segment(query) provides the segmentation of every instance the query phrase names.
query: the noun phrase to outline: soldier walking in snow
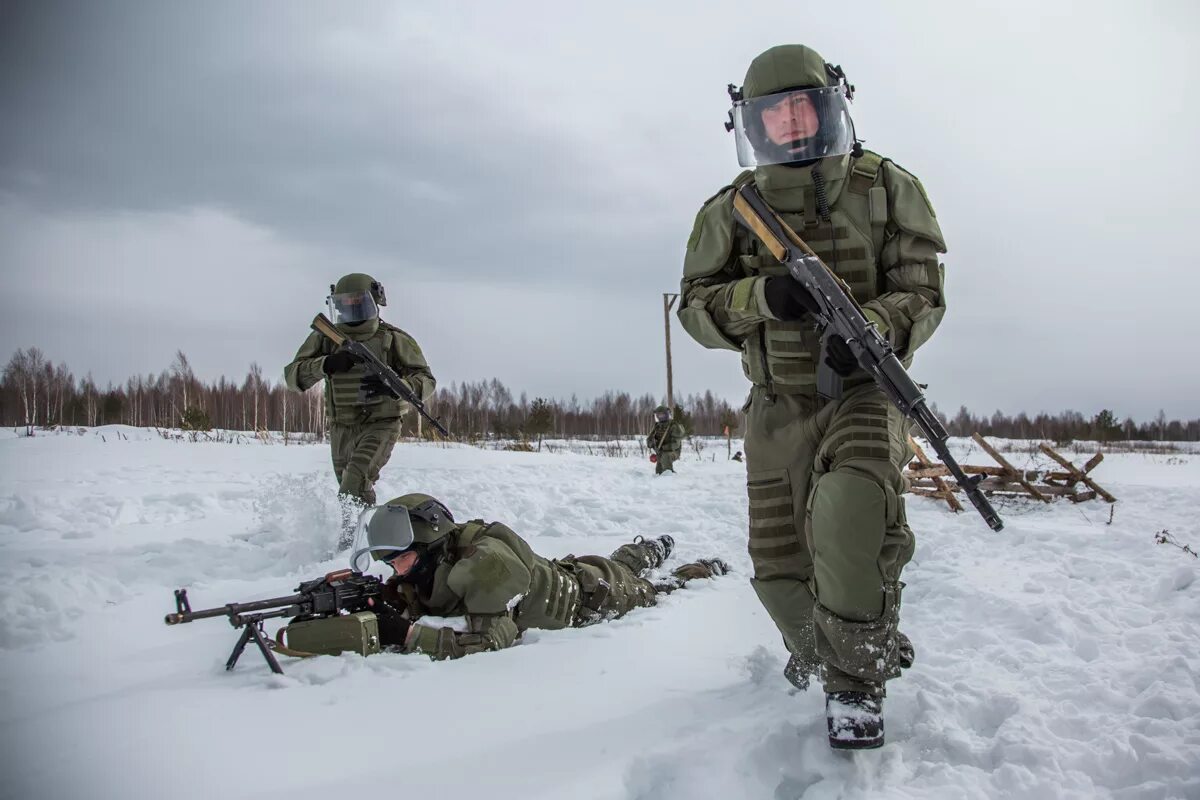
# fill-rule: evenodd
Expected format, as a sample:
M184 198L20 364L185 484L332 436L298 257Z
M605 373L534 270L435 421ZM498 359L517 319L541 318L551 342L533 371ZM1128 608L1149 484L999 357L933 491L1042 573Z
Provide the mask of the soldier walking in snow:
M751 63L741 90L730 90L734 104L727 127L735 132L740 164L749 168L702 206L687 245L679 317L686 331L705 347L738 350L751 383L745 440L749 503L749 551L754 567L753 587L782 634L791 656L784 674L801 689L818 672L824 681L830 746L840 749L882 746L884 684L912 662L912 647L898 629L902 570L913 554L914 538L905 518L903 465L910 459L906 420L862 370L844 340L821 336L808 314L818 306L808 292L733 215L734 189L753 182L764 201L843 279L868 316L908 366L915 351L932 336L945 311L942 268L943 236L921 182L890 160L862 149L856 140L847 102L854 94L842 71L805 46L783 45L764 52ZM837 384L842 388L821 397L816 389Z
M620 547L608 558L590 555L549 560L535 553L526 541L502 523L473 520L458 525L443 503L425 494L408 494L364 512L359 522L352 567L361 570L367 557L388 563L396 573L386 584L384 607L377 610L381 644L410 653L423 653L440 660L511 647L526 629L558 629L583 626L623 616L634 608L654 606L658 595L680 588L689 580L725 575L729 567L718 559L696 561L676 568L668 577L653 583L644 574L662 565L674 547L673 537L641 538ZM425 617L465 617L465 629L422 623Z
M656 465L656 475L668 470L674 472L674 463L680 457L682 446L686 433L682 425L672 420L672 413L666 406L660 405L655 410L653 416L655 424L645 441L652 454L652 460Z
M360 509L376 502L374 486L400 432L402 415L409 406L358 364L355 356L334 346L329 339L315 331L309 335L284 371L285 382L291 390L304 391L324 379L326 408L329 422L333 467L339 486L339 499L342 505L343 529L339 549L349 545ZM379 306L387 305L383 285L368 275L355 273L344 276L332 287L328 300L330 319L344 335L367 346L401 377L413 394L423 402L434 392L436 383L419 346L408 333L379 319Z

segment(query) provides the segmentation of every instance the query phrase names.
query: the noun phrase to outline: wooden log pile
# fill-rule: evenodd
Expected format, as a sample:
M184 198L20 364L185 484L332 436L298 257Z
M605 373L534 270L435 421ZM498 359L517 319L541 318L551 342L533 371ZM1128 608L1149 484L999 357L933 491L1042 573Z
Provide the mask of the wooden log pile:
M1090 474L1103 460L1103 453L1097 453L1080 468L1043 442L1038 449L1059 465L1061 470L1019 470L977 432L972 437L978 446L995 461L996 465L961 465L964 472L971 476L983 475L980 487L988 496L1026 497L1045 503L1062 496L1075 503L1101 498L1108 503L1116 503L1116 498L1097 484ZM961 491L945 466L932 461L918 443L910 435L909 442L916 459L909 463L906 475L910 481L912 493L945 501L954 512L962 511L963 507L955 494Z

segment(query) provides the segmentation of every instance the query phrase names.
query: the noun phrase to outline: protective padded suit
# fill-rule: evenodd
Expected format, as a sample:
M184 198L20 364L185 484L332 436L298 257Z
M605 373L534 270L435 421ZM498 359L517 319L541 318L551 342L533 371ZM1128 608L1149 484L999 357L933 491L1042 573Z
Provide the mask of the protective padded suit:
M507 648L517 643L522 632L531 628L552 630L582 626L623 616L634 608L654 606L658 593L675 589L690 579L714 576L710 563L696 562L678 567L667 584L652 584L643 573L662 564L667 553L655 539L622 545L608 558L592 555L549 560L535 553L526 541L502 523L473 520L457 526L450 532L428 588L422 589L393 577L387 586L400 593L415 630L404 651L424 653L438 660L457 658L474 653ZM419 622L425 617L466 617L466 631Z
M684 427L679 423L669 419L663 422L656 422L646 439L646 446L657 456L656 467L656 475L668 470L674 472L674 464L681 454L683 442L686 435Z
M285 383L294 391L304 391L325 379L325 401L329 422L333 465L341 494L373 506L376 500L374 485L388 460L401 428L401 415L408 409L408 404L389 395L368 398L360 387L368 372L359 363L347 372L326 375L323 369L324 359L335 351L335 347L328 338L315 331L308 336L284 371ZM393 369L423 402L433 394L437 383L416 341L402 330L376 318L356 325L338 324L337 329L350 338L363 343Z
M940 253L945 252L942 232L919 180L892 162L866 150L807 163L761 166L745 173L704 203L687 245L679 316L684 329L705 347L738 350L752 388L745 408L749 511L749 553L756 573L751 582L803 673L821 673L827 691L863 691L882 696L885 681L899 674L903 639L898 630L902 569L912 556L915 540L905 518L903 465L911 458L905 421L861 370L847 378L841 398L826 402L816 394L816 372L821 360L820 336L809 320L783 323L772 314L763 295L766 278L787 272L759 241L734 221L732 202L734 187L753 181L764 199L850 287L855 297L908 366L913 352L933 334L945 311ZM792 88L831 85L823 58L805 46L787 45L766 51L752 62L742 89L750 99Z

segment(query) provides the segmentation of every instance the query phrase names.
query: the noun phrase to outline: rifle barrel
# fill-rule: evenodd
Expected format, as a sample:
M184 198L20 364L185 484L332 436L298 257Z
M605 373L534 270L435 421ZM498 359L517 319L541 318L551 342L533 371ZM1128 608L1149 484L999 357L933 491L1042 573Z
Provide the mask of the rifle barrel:
M305 595L298 594L289 596L274 598L246 603L233 603L220 607L196 611L172 613L165 615L164 622L168 625L173 625L191 622L195 620L224 616L228 616L232 619L239 615L283 606L287 606L299 603L305 599Z

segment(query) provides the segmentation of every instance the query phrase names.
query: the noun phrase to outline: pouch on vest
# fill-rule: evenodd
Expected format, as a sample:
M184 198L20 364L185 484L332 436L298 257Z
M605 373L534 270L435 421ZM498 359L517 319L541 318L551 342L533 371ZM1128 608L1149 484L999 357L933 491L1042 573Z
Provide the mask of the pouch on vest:
M581 621L586 623L600 620L602 610L611 590L609 583L599 576L592 570L576 561L574 556L570 555L558 561L558 565L564 568L575 577L579 584L581 596L579 614Z

